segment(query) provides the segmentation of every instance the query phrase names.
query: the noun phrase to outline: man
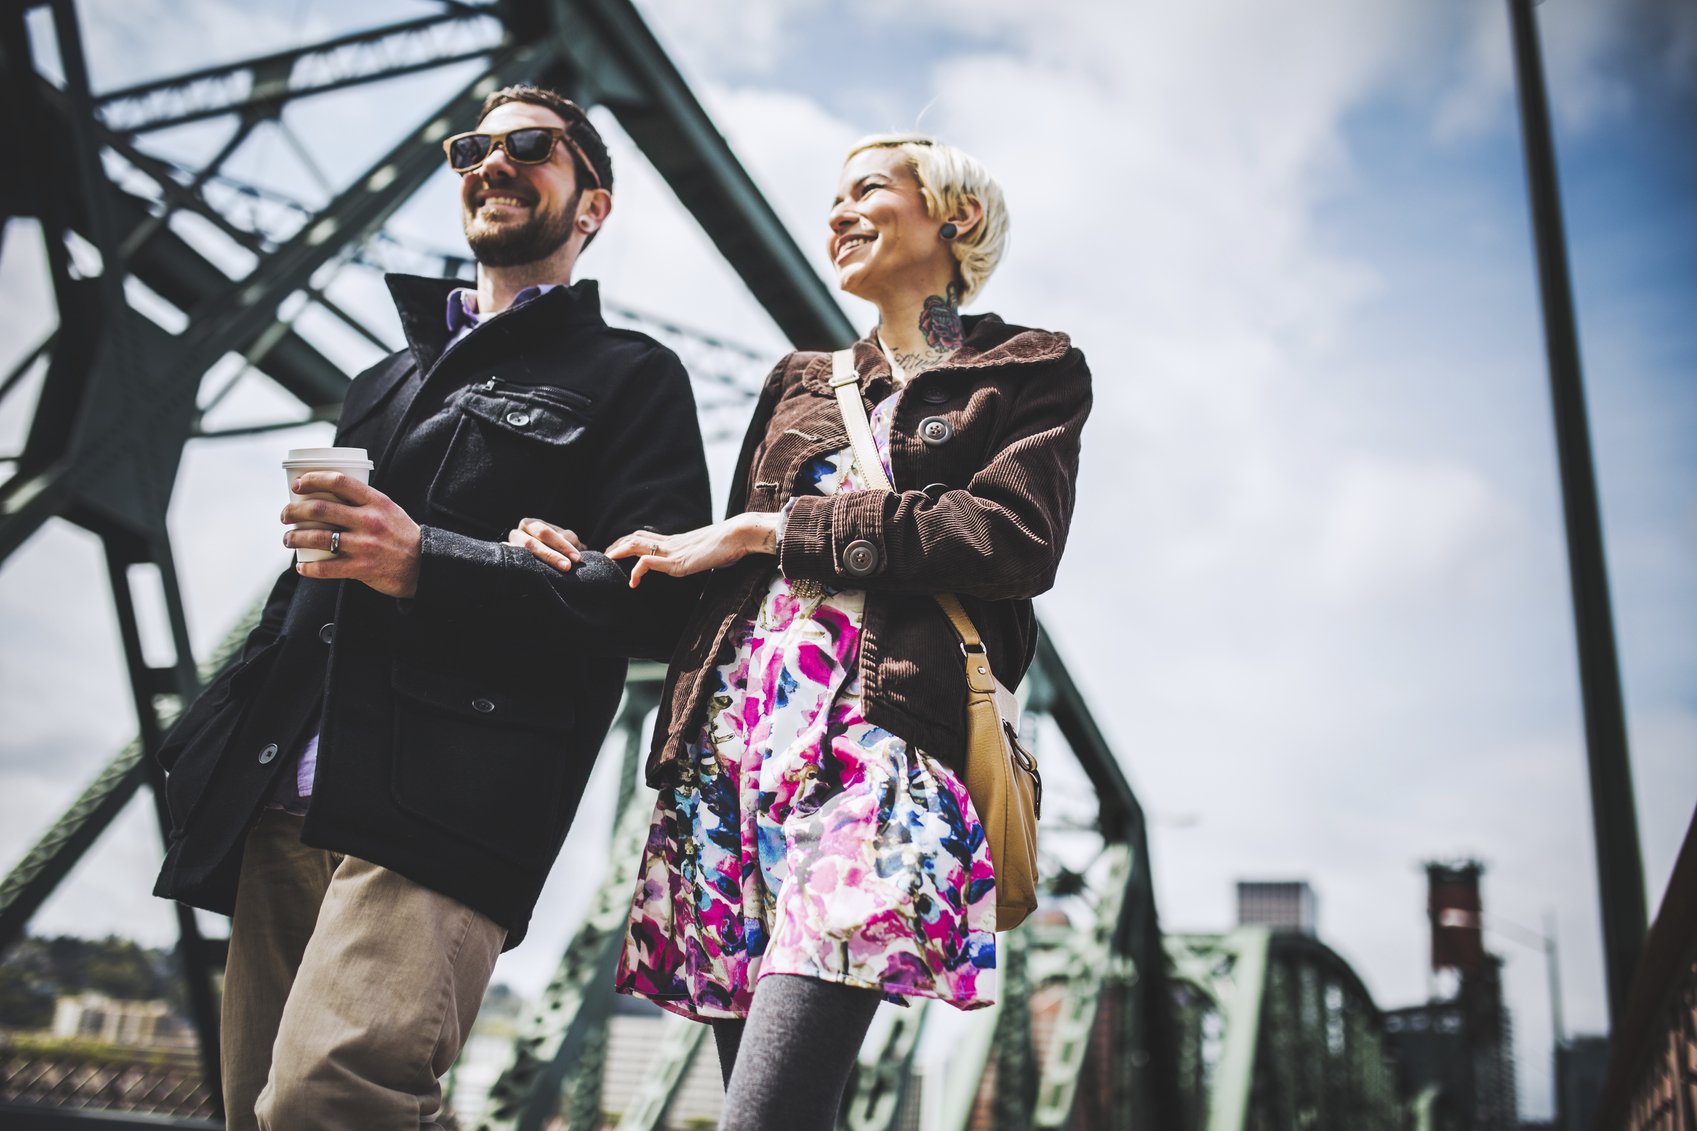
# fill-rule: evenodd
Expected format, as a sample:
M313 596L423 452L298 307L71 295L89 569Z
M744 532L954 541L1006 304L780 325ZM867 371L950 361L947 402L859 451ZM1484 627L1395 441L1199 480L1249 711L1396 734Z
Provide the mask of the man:
M516 86L488 97L477 133L449 140L450 164L460 173L464 230L479 264L476 293L444 280L388 277L409 346L355 379L343 408L336 445L367 448L375 464L370 487L342 474L306 473L294 489L341 499L290 504L283 522L326 522L339 529L288 530L284 545L333 551L330 559L299 564L281 577L241 658L191 709L163 749L174 829L156 894L234 916L224 992L222 1053L229 1128L404 1130L433 1125L441 1100L437 1082L460 1052L499 952L519 943L621 697L626 656L668 657L694 592L686 585L629 587L626 569L588 550L559 570L502 541L522 517L541 516L602 547L632 530L683 531L710 521L708 480L689 382L677 357L645 336L605 326L593 280L570 284L576 258L611 213L612 171L603 140L578 107L550 92Z

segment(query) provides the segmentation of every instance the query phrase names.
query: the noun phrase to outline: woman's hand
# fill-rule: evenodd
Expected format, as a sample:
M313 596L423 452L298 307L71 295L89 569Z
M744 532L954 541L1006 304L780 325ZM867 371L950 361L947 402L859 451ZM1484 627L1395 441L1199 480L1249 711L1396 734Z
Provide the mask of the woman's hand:
M638 557L630 579L630 586L634 589L649 570L680 577L729 565L752 553L776 554L777 548L778 513L745 513L715 524L677 535L663 535L645 531L637 531L618 540L606 553L611 559Z
M573 565L581 560L582 542L572 530L557 527L540 519L524 518L509 534L506 543L526 549L539 559L563 572L569 572Z

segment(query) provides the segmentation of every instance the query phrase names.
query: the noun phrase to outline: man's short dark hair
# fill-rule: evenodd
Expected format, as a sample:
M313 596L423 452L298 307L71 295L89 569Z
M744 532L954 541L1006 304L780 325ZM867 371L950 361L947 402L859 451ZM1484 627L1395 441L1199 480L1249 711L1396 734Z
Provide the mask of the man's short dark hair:
M595 177L583 165L583 158L567 146L572 159L579 190L594 187L598 177L600 186L610 192L613 187L613 170L605 142L582 108L552 90L520 84L495 91L486 97L479 114L479 125L495 108L508 103L519 102L543 107L555 113L563 120L567 133L593 165Z

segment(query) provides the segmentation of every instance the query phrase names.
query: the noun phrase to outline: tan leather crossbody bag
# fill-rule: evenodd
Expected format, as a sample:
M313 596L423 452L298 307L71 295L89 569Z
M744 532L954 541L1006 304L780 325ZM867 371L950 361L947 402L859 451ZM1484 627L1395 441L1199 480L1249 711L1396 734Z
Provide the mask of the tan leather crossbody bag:
M988 841L995 873L997 906L996 929L1003 932L1019 925L1037 906L1037 827L1041 802L1041 780L1035 759L1019 741L1020 710L1016 698L991 672L986 649L975 627L954 593L932 595L959 636L968 691L968 747L964 782ZM858 462L874 488L894 491L878 456L850 349L833 352L832 385Z

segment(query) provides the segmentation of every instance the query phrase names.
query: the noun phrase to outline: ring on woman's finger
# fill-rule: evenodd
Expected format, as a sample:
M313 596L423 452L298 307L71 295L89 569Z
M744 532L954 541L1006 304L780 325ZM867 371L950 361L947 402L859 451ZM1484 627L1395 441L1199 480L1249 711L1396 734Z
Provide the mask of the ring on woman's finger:
M660 548L657 542L650 542L650 552L651 556L657 556L660 552Z
M339 542L342 531L332 531L329 542L329 550L332 555L339 555L341 552Z

